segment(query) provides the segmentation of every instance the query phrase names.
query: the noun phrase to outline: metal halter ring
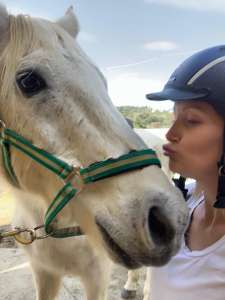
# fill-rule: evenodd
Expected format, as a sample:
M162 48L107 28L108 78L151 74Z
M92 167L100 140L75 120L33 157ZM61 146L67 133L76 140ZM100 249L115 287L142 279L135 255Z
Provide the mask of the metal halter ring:
M36 232L32 229L19 229L18 227L18 233L14 235L15 240L20 243L24 245L28 245L32 243L36 238ZM29 233L29 237L24 237L20 234L23 233Z
M78 192L82 190L84 185L84 182L82 177L80 173L80 167L78 167L74 166L72 171L70 173L65 180L67 183L70 182L74 188L78 190Z
M16 241L24 245L28 245L32 243L33 241L47 238L47 237L51 236L52 232L48 234L41 235L37 235L37 230L44 228L44 225L39 225L41 226L38 226L33 229L29 229L25 228L26 229L21 229L17 227L15 228L17 231L17 233L13 235ZM20 234L23 233L29 233L29 237L24 237Z

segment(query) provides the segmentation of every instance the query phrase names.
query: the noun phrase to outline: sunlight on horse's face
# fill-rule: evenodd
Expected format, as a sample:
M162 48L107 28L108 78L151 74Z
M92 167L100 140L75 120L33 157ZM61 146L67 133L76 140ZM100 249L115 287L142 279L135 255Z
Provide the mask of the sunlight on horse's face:
M117 157L134 149L141 149L147 147L128 125L112 104L109 98L104 78L100 72L87 57L79 47L75 38L78 31L78 24L72 11L57 23L51 23L47 21L20 17L7 22L14 22L14 29L19 36L18 42L13 36L5 36L5 46L1 45L3 54L1 64L5 67L3 75L2 85L3 89L1 98L3 103L0 115L6 125L30 140L38 146L73 164L80 166L86 166L91 163L111 157ZM58 221L64 223L78 222L93 242L104 247L115 260L131 268L149 264L158 265L166 263L177 250L179 245L186 221L187 211L180 193L172 187L163 173L158 167L154 166L131 172L90 185L70 204L66 207ZM17 151L13 150L11 155L13 166L22 188L32 193L37 193L41 195L45 206L49 205L55 192L61 187L61 182L53 176Z

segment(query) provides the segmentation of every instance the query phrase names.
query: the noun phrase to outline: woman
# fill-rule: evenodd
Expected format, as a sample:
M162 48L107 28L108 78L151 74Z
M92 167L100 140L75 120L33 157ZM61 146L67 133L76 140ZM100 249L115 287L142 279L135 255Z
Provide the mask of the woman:
M173 73L162 91L158 93L148 94L147 98L151 100L174 100L174 122L167 134L168 143L163 146L164 154L169 157L169 165L171 170L185 177L192 178L198 182L201 192L193 194L193 187L189 191L189 197L187 201L190 208L190 215L189 222L180 251L166 266L159 268L152 268L150 283L150 300L225 300L225 177L224 173L225 149L225 46L222 45L200 51L183 62Z

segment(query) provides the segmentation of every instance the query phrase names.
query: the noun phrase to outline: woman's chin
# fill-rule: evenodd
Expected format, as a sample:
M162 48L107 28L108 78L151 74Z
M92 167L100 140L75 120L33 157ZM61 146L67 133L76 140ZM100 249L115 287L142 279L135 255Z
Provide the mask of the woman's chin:
M174 172L172 173L176 173L180 174L182 172L181 168L179 168L178 164L170 159L169 163L169 167L170 171Z

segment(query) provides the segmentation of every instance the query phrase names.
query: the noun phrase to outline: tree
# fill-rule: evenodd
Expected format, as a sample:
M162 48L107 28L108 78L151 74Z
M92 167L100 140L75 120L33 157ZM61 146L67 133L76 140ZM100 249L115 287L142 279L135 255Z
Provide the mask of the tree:
M130 119L133 123L135 128L159 128L168 127L172 124L173 113L169 111L158 111L160 110L153 111L152 108L145 106L146 107L125 106L124 106L117 107L124 117Z

